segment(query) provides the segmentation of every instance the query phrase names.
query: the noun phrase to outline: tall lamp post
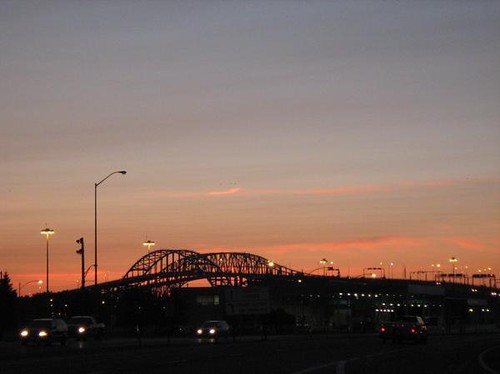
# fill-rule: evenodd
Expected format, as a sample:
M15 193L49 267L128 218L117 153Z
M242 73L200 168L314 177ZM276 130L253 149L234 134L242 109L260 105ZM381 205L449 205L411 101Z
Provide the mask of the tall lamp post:
M94 240L95 250L95 259L94 263L95 275L95 280L94 285L97 285L98 263L98 233L97 226L98 228L97 211L97 187L110 177L115 174L120 174L125 175L127 172L124 170L120 170L122 171L117 171L113 172L108 175L103 179L95 184L95 190L94 188L95 196L95 236Z
M46 236L46 292L49 293L49 236L54 234L55 232L54 230L47 228L41 230L41 234Z
M449 261L452 265L452 274L453 282L455 282L455 270L456 268L455 263L459 261L458 260L456 257L450 257Z
M319 261L319 262L322 266L323 270L323 274L325 277L326 273L326 265L328 262L329 261L325 258L324 258Z
M26 285L37 282L36 283L40 284L39 285L43 284L43 280L33 280L28 282L27 282L23 284L22 285L20 281L19 283L18 290L18 297L21 297L21 293L22 287L23 289Z
M150 252L150 248L156 244L154 241L148 240L144 242L143 241L143 245L147 247L148 253Z

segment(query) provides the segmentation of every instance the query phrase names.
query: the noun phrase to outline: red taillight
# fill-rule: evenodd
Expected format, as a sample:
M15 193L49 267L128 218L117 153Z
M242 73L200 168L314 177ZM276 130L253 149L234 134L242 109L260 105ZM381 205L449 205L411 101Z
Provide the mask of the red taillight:
M415 328L411 328L411 333L414 334L416 333L416 329Z
M386 328L385 330L385 327L381 327L380 330L381 332L385 332Z

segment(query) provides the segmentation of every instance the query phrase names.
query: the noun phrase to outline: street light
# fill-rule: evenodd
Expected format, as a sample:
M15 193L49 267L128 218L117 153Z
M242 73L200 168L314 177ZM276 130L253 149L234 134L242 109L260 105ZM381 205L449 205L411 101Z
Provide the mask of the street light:
M449 261L452 265L452 271L453 283L455 280L455 263L459 261L458 260L456 257L451 257L449 260Z
M267 274L271 274L275 265L275 263L271 260L267 260L267 265L266 272Z
M366 274L371 274L369 275L373 278L377 278L377 273L373 271L378 271L383 279L385 279L385 269L382 267L369 267L363 269L363 278L364 278Z
M334 266L325 266L328 264L333 265L334 262L332 261L329 262L326 258L324 258L320 260L319 263L321 266L312 270L308 271L307 272L307 273L312 275L315 272L319 270L323 270L323 276L326 276L328 270L329 271L337 271L337 273L339 273L339 269L335 268L332 267Z
M432 272L436 275L434 275L434 279L437 280L439 277L441 273L440 267L441 269L441 264L437 263L438 264L431 264L432 270L433 268Z
M47 228L41 230L41 234L46 236L46 292L49 293L49 236L54 234L55 232L54 230Z
M98 228L97 213L97 187L107 179L113 175L116 174L120 174L124 175L127 173L124 169L120 171L116 171L111 173L99 182L95 183L95 238L94 242L95 248L95 260L94 264L95 272L95 280L94 284L97 285L98 263L98 233L97 226Z
M325 258L324 258L319 261L319 263L324 266L322 266L323 270L323 274L325 277L326 273L326 265L328 262L329 261Z
M21 285L21 282L19 282L18 291L18 297L21 297L21 293L22 287L23 289L26 285L37 282L36 283L40 284L39 285L43 284L43 280L33 280L28 282L27 282Z
M147 247L148 253L150 252L150 248L156 244L154 241L148 240L144 242L143 245Z

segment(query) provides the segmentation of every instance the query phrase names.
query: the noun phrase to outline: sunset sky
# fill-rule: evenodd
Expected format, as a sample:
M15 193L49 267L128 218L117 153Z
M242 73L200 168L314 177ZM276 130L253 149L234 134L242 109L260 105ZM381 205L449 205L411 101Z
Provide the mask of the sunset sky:
M50 239L50 289L55 291L77 287L81 267L75 239L85 237L87 267L94 262L94 185L115 170L128 170L126 175L115 174L99 186L99 281L118 279L147 251L142 244L147 239L157 242L153 249L180 248L202 252L223 251L251 252L297 270L312 271L323 257L333 262L343 275L359 276L365 267L393 264L393 275L399 277L406 271L430 270L439 262L445 271L451 271L450 256L457 257L456 267L471 274L487 267L500 276L500 1L214 1L31 1L3 0L0 6L0 271L8 271L15 287L45 277L45 238L39 232L47 226L56 232ZM29 284L22 293L36 292L37 284ZM95 276L91 270L86 281L91 284Z

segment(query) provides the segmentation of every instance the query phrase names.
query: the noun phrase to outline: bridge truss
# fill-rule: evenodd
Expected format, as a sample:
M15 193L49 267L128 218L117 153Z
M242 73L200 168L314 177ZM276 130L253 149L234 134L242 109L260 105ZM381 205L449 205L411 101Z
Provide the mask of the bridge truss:
M286 277L302 275L302 273L274 263L267 259L254 254L237 252L219 252L202 254L191 250L175 249L162 249L150 252L139 259L126 273L122 279L101 284L99 288L121 288L142 287L153 288L159 291L175 287L181 287L194 280L206 279L212 287L223 286L246 287L251 283L258 282L271 277Z

